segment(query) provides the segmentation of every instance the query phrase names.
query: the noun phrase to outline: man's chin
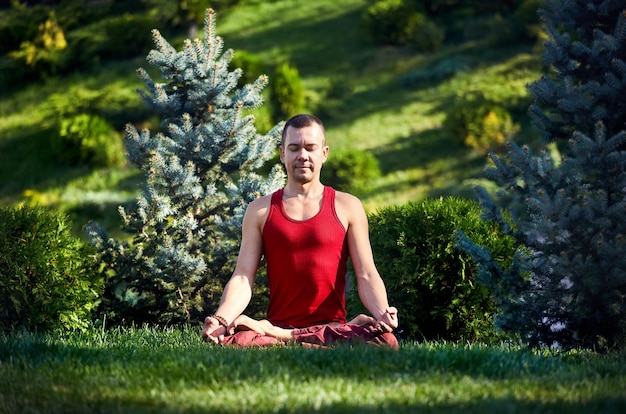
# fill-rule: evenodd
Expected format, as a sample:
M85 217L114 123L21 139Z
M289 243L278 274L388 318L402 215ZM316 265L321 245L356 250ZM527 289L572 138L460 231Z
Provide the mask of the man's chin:
M312 174L308 175L304 174L294 174L293 177L294 181L299 182L297 183L305 184L310 182L313 181L314 176Z

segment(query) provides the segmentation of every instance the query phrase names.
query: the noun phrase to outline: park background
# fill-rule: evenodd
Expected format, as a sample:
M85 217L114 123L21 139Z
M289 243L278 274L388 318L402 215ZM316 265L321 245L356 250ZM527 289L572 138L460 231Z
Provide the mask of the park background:
M531 102L525 87L545 70L539 57L543 35L536 19L537 2L429 2L441 18L416 26L430 35L415 38L379 39L364 27L365 2L238 1L211 2L218 11L217 33L251 71L270 75L266 105L255 111L261 131L286 118L272 93L272 77L280 67L300 78L303 96L298 110L316 113L325 121L331 148L355 170L356 182L340 182L342 177L328 176L358 193L370 214L389 206L452 195L473 198L472 189L476 184L489 186L483 175L488 150L501 150L506 138L533 144L538 132L530 125L527 110ZM215 349L208 353L193 329L174 330L147 327L105 331L103 327L61 336L22 332L2 337L3 392L0 407L3 411L58 412L167 412L240 411L412 412L417 409L439 412L471 411L538 412L620 412L624 405L623 356L524 349L511 342L493 346L467 342L404 343L400 353L392 354L369 349L339 349L329 355L289 348L269 353ZM13 18L29 36L2 44L16 46L3 51L0 144L0 202L6 206L27 205L45 206L68 213L73 221L72 234L84 238L81 228L89 219L99 220L115 235L119 220L116 206L134 200L142 175L124 162L119 144L125 122L156 129L159 122L134 93L141 84L134 72L139 67L150 69L144 58L152 46L149 30L157 27L177 48L201 20L201 2L184 2L185 8L171 2L65 2L30 8L12 4L18 15L3 14L3 23ZM76 125L97 129L95 142L67 140ZM449 115L470 113L462 120ZM101 16L90 22L85 16Z
M473 2L441 2L441 40L436 45L394 45L371 37L362 19L368 1L348 1L336 2L242 1L218 11L217 32L236 56L252 54L257 65L247 79L266 73L271 78L276 67L286 62L298 71L306 95L299 109L318 114L326 124L332 152L362 151L376 157L381 176L373 176L359 193L369 213L384 206L444 195L472 196L472 186L484 182L482 172L490 145L477 149L465 144L463 134L442 124L457 99L478 94L508 111L523 143L538 135L529 122L527 110L531 101L524 86L539 77L541 33L536 15L537 2L520 5L480 6ZM83 112L101 116L120 136L126 123L156 128L158 123L134 91L143 85L134 72L139 66L151 70L144 58L153 46L150 30L157 27L175 47L188 37L189 22L180 17L163 16L167 7L155 3L152 9L142 3L120 2L120 6L107 6L108 2L92 2L115 16L101 16L99 21L78 27L79 13L55 15L60 25L74 23L74 30L64 32L68 45L76 47L69 64L54 56L43 57L24 68L5 68L3 93L0 103L1 128L0 201L5 205L26 202L62 208L74 217L76 235L88 219L103 219L113 227L119 218L115 207L135 196L138 171L125 165L102 168L77 160L64 160L51 147L49 136L60 132L62 120ZM271 114L270 84L266 92L266 103L257 116L260 131L286 118ZM46 11L26 11L18 19L32 22L48 18ZM37 43L37 28L29 32L32 47L45 49ZM17 39L12 43L17 50L26 39ZM202 25L202 13L194 17Z

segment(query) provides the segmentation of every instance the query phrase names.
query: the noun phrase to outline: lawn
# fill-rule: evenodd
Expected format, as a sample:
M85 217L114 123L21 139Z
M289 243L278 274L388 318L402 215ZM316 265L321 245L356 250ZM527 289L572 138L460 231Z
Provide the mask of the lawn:
M197 328L169 329L144 327L101 331L94 328L87 332L62 335L17 333L0 337L0 413L184 413L205 412L226 413L315 412L338 413L416 413L621 413L626 411L626 355L602 355L589 352L552 353L545 351L533 351L517 346L492 346L461 344L402 342L398 351L362 346L353 347L343 346L326 350L291 347L274 347L263 349L244 349L224 348L203 343Z

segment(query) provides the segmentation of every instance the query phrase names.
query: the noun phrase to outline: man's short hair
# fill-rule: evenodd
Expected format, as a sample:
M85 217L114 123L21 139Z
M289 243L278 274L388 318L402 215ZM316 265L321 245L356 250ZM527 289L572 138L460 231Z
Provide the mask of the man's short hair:
M322 131L324 145L325 143L325 129L323 124L321 120L317 117L313 115L309 114L298 114L288 119L284 126L281 137L281 145L283 145L286 137L286 132L289 127L300 129L315 124L319 125Z

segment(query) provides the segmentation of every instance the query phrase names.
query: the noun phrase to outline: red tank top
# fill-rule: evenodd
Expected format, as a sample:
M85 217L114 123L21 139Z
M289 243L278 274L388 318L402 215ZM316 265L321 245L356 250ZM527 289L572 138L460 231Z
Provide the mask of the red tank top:
M306 220L296 220L289 217L285 212L282 200L283 190L279 190L272 194L270 211L263 229L263 245L270 295L267 313L268 320L277 326L295 328L305 327L333 322L345 323L346 317L344 290L348 253L346 230L337 215L335 208L335 189L325 186L320 210L316 215Z

